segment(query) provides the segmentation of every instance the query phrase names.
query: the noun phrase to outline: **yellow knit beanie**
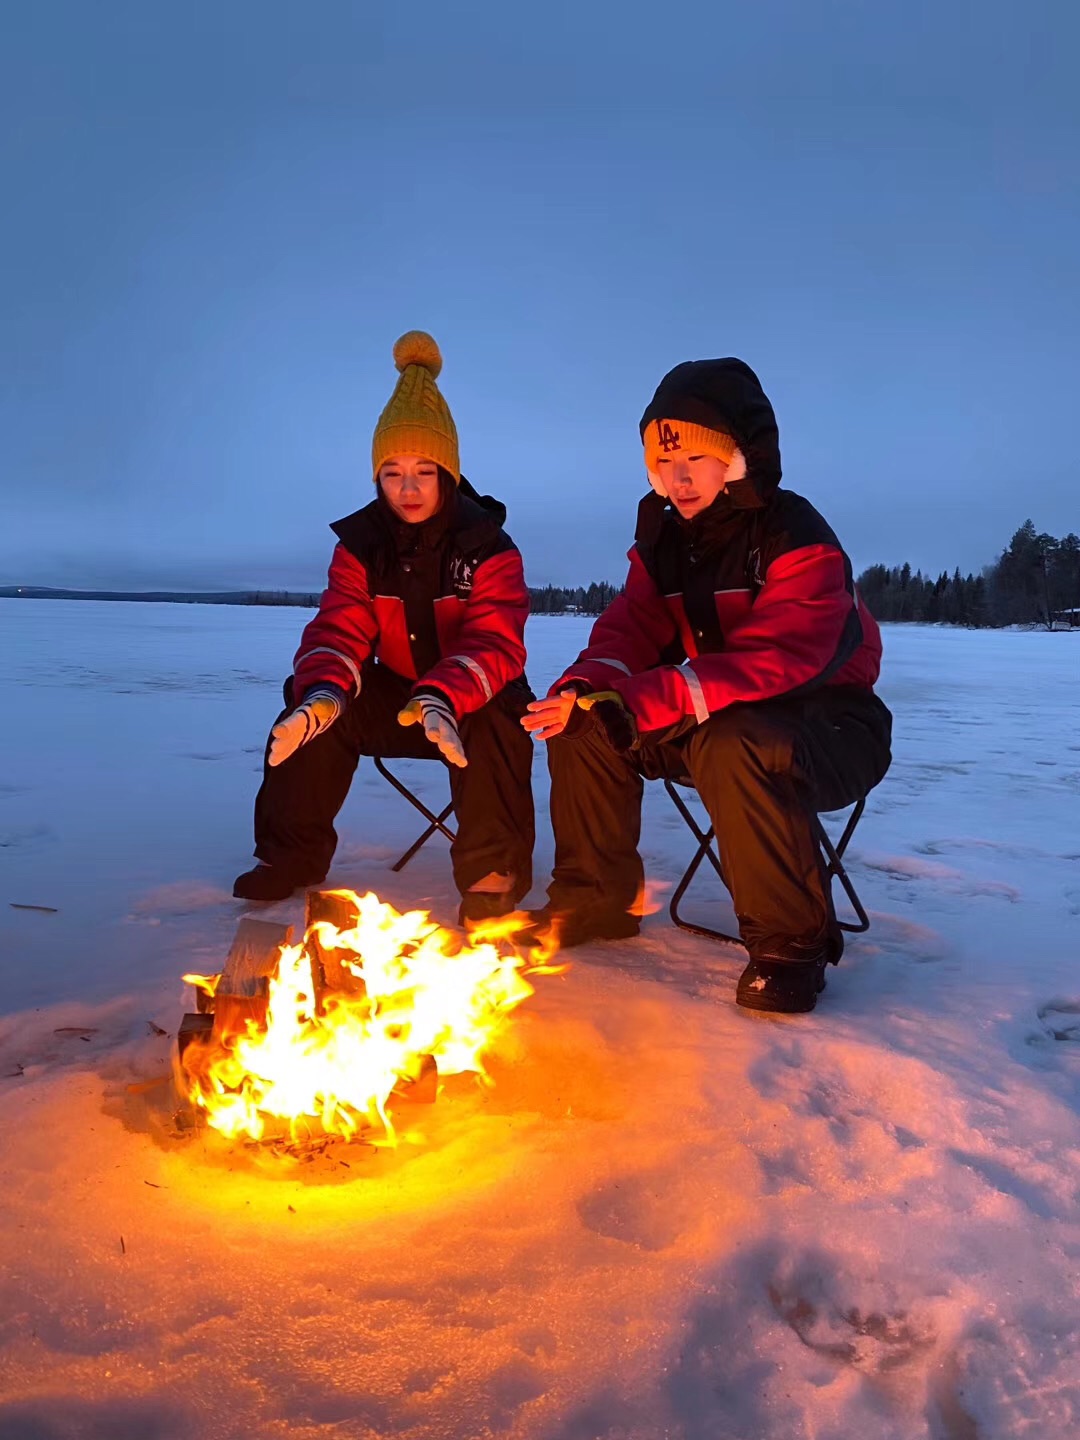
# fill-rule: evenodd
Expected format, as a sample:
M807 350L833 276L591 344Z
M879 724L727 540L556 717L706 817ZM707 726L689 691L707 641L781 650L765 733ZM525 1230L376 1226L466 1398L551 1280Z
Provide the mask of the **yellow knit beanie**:
M373 473L376 478L381 465L393 455L413 454L429 459L449 472L457 483L461 482L457 431L448 406L435 383L442 366L441 352L434 339L424 331L410 331L397 340L393 350L395 364L401 375L396 387L375 428L372 450Z
M736 449L736 439L724 432L678 420L658 419L648 424L643 438L646 468L650 475L657 473L657 461L666 456L671 457L677 454L704 454L713 456L730 465Z

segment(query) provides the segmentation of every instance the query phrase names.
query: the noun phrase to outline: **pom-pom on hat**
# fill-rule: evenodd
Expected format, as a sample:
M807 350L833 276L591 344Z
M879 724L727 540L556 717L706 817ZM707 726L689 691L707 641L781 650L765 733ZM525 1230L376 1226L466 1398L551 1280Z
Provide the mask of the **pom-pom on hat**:
M433 337L425 332L414 330L402 335L394 345L393 355L400 379L375 428L372 450L373 475L377 477L381 465L393 455L414 454L429 459L449 472L460 483L460 463L457 431L449 408L436 383L442 364L441 352Z

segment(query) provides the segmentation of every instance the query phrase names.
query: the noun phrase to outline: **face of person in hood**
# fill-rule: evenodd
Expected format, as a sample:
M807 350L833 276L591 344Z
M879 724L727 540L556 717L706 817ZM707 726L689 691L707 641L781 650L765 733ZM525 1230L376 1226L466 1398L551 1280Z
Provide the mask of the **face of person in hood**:
M389 457L379 469L377 479L385 498L396 515L406 523L421 523L433 517L439 508L441 497L439 473L437 465L425 457L407 454Z
M659 457L656 461L656 472L665 492L683 518L689 520L700 514L710 506L722 490L726 488L728 465L716 456L707 454L692 454L673 457Z

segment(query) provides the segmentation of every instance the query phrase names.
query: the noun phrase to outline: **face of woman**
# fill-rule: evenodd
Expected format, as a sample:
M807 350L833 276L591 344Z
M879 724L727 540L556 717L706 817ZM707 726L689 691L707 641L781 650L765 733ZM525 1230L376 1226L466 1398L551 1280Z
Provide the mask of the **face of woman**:
M435 463L423 457L412 455L391 456L380 468L377 478L383 494L396 515L407 523L420 523L429 519L437 512L441 499L439 472Z

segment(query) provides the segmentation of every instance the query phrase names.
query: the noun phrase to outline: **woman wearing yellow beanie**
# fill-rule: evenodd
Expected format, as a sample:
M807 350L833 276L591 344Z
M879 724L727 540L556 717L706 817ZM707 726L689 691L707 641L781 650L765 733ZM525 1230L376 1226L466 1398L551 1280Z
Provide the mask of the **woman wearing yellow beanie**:
M337 842L333 822L346 798L360 755L442 759L448 764L458 830L451 857L464 923L510 912L530 888L534 822L531 788L531 745L518 723L532 697L524 675L524 630L529 601L519 551L502 528L506 508L490 497L480 497L461 474L456 426L436 382L443 360L432 336L415 331L402 336L393 349L400 379L376 426L371 450L376 500L331 526L338 539L318 613L305 629L285 691L286 708L272 729L255 814L256 868L238 877L233 892L239 898L272 902L325 879Z

